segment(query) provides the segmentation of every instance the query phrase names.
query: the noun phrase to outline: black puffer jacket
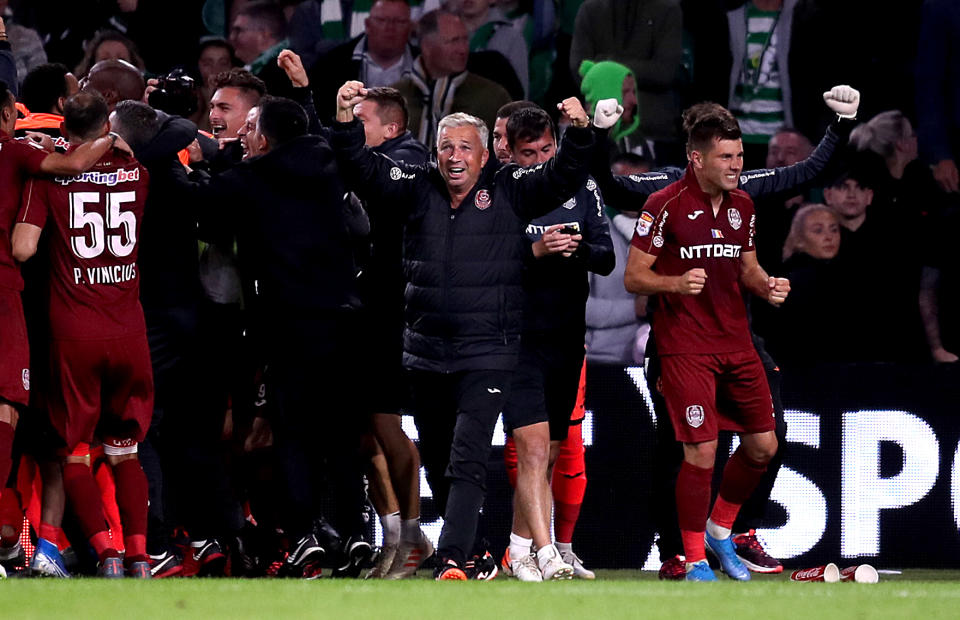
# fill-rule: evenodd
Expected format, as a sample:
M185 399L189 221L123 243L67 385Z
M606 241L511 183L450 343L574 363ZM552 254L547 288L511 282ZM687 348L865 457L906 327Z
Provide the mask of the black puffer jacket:
M364 135L360 122L333 125L330 137L341 168L351 189L370 204L401 210L404 215L404 256L406 315L404 342L404 366L437 372L452 372L481 369L512 369L516 363L522 314L522 271L527 243L524 234L525 223L572 197L585 182L594 138L589 130L568 129L558 156L546 164L524 169L514 165L485 167L477 184L456 209L452 209L446 185L435 165L413 166L397 163L364 147Z

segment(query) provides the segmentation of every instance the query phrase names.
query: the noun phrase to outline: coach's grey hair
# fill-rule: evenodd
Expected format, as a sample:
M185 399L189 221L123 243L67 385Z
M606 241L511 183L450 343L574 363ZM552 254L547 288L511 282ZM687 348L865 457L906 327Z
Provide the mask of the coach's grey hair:
M439 147L441 132L446 128L455 128L467 126L471 126L475 128L479 135L483 148L488 148L489 131L484 121L474 116L464 113L453 113L442 118L438 124L437 131L437 147Z

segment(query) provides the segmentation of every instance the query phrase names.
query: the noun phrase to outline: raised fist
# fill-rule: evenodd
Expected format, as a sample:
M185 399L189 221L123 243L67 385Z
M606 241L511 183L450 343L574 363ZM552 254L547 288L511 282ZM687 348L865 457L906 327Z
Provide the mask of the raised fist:
M824 101L828 107L842 118L846 118L855 119L860 100L860 95L859 91L847 85L838 85L823 94Z
M611 98L598 101L595 108L593 123L597 128L606 129L611 127L618 121L624 110L615 98Z

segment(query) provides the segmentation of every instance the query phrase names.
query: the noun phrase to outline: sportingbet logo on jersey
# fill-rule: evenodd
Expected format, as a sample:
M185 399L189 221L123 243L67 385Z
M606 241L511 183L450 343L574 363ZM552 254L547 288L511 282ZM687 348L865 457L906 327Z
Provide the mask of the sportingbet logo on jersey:
M113 171L104 173L94 171L86 172L74 177L56 177L55 181L64 186L77 182L91 183L99 185L114 186L120 183L138 181L140 178L140 171L138 167L131 170L120 169Z

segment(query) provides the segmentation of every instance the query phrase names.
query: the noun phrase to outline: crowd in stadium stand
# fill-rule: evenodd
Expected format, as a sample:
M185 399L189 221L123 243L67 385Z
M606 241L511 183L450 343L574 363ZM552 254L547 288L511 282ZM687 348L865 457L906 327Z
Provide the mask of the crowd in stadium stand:
M0 566L9 574L122 577L231 576L408 578L427 565L439 579L491 579L500 572L525 581L596 577L572 548L587 481L581 432L586 364L649 365L650 386L661 373L651 328L658 295L629 293L628 254L666 218L644 209L646 198L685 176L697 102L717 102L736 118L744 151L738 186L755 207L758 260L769 275L789 279L789 300L747 304L751 335L771 388L779 445L786 441L778 374L827 363L953 364L960 359L960 261L950 248L960 220L960 4L947 0L909 0L894 13L860 0L102 0L0 0L0 236L0 375ZM689 578L689 541L672 494L684 456L672 432L658 433L657 512L663 579ZM476 538L493 426L501 411L509 439L503 455L516 498L508 547L494 550ZM754 572L781 572L756 536L783 455L773 455L738 518L724 527L745 567ZM420 529L421 462L444 528L438 541ZM399 413L414 416L419 444L407 438ZM660 429L671 429L666 404L654 393Z

